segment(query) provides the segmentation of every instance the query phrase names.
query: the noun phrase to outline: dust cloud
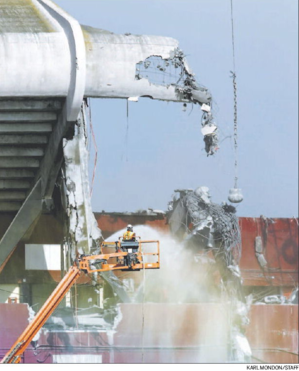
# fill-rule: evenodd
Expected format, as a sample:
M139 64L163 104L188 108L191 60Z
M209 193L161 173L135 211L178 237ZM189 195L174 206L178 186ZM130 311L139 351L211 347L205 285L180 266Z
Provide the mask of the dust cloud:
M131 304L122 305L124 319L128 328L133 329L132 336L137 337L142 332L142 342L145 348L156 346L160 349L160 362L182 362L181 358L177 358L179 353L175 348L183 347L189 355L184 361L199 363L212 362L221 363L228 362L229 333L228 326L230 317L225 303L222 303L221 289L214 284L216 269L215 263L206 253L198 251L198 253L187 249L184 245L173 239L170 235L147 226L134 226L134 232L144 240L160 240L160 269L148 269L138 272L124 273L118 277L123 280L134 279L135 288L131 295ZM124 233L124 229L109 237L108 241L115 241ZM151 252L155 250L154 246L143 244L144 252ZM127 314L134 312L134 316Z

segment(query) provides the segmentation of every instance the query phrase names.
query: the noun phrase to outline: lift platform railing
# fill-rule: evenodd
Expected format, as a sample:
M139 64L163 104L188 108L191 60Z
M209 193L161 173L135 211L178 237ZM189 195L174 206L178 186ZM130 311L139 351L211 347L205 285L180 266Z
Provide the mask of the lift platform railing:
M86 273L103 272L119 269L130 271L137 271L141 269L156 269L160 268L160 246L159 241L151 240L143 241L139 240L132 249L137 251L132 253L121 251L122 245L120 241L114 242L102 242L101 249L102 254L98 255L92 255L88 256L82 255L77 258L73 265L57 286L53 292L31 322L27 327L2 360L1 363L20 363L22 355L34 337L54 311L65 295L74 284L82 272ZM142 244L154 243L157 244L155 252L142 252ZM143 258L148 255L157 256L157 262L153 263L146 263ZM115 247L117 252L109 254L103 252L104 247ZM116 258L116 263L110 265L108 261L113 258Z
M138 240L136 243L139 249L135 252L131 252L135 250L128 247L128 251L122 251L122 246L121 241L111 242L103 242L101 245L101 255L96 255L84 256L78 263L79 268L87 273L111 271L114 270L129 270L152 269L160 269L160 246L158 240ZM147 252L143 251L143 244L156 244L156 250L153 252ZM147 256L156 256L157 258L155 262L145 262L143 258ZM132 259L132 263L128 266L126 258L130 255L135 255L136 259ZM104 249L114 248L115 252L111 253L104 252ZM116 262L110 262L113 258Z
M160 254L159 241L151 240L143 241L139 240L137 244L135 243L134 247L138 246L135 253L126 252L117 252L110 254L105 253L98 255L87 256L83 255L79 256L61 281L36 315L32 321L23 332L2 360L1 363L19 363L24 352L34 337L57 307L65 295L74 284L82 272L89 273L115 270L120 269L130 271L137 271L141 269L156 269L160 267ZM142 244L157 243L157 251L148 253L143 252ZM104 247L113 246L117 248L117 251L122 248L120 242L104 242L101 247L101 253ZM157 256L157 262L153 263L145 263L143 257L147 255ZM115 258L119 260L114 264L107 264L111 258ZM126 265L126 261L131 264Z

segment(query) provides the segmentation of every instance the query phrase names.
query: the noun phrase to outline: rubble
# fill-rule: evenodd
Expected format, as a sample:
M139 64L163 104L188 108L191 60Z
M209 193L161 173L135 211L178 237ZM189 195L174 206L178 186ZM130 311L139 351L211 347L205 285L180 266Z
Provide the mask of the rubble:
M93 329L99 330L110 331L114 329L122 315L121 314L119 305L114 304L113 306L109 304L102 309L96 305L93 305L88 308L58 308L45 324L44 328L48 330L55 330L59 329L70 330L77 328L84 331Z
M298 294L299 290L298 287L295 289L294 290L290 296L289 300L288 301L289 304L298 304Z
M174 196L168 205L168 213L167 215L172 235L184 243L185 248L191 248L196 254L195 256L197 261L201 261L206 264L209 260L205 259L198 259L199 251L207 252L212 250L216 265L221 276L223 285L227 298L230 302L232 315L230 337L231 335L231 356L233 361L248 362L251 356L251 349L245 334L246 327L249 323L248 312L251 304L252 298L244 296L240 269L238 265L241 257L241 234L235 208L231 205L224 203L220 205L212 202L208 187L202 186L194 190L186 189L180 189L176 190L180 195L177 200Z

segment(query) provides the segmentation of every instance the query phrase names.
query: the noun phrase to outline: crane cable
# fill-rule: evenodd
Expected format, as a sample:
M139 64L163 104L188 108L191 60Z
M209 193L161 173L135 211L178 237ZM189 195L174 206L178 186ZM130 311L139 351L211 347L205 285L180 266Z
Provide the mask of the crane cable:
M238 135L237 114L237 89L236 76L235 55L235 51L234 32L234 28L233 7L233 0L231 0L231 20L232 38L232 42L233 64L233 71L231 71L232 76L233 80L234 98L234 147L235 163L234 161L235 171L234 188L237 188L238 178Z

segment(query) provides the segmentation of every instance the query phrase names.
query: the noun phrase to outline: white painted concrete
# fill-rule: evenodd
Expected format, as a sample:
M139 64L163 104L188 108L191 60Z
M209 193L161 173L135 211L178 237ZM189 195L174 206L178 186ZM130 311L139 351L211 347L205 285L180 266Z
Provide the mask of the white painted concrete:
M20 294L19 286L14 284L1 284L0 287L0 303L7 303L9 302L9 298L11 299L15 299L18 303L20 302L19 298Z
M80 24L66 12L51 1L49 0L37 0L59 24L62 28L67 38L69 50L70 64L70 78L66 104L67 116L67 121L74 122L77 120L84 95L86 68L86 61L84 40Z
M1 76L0 97L67 97L67 120L73 123L77 119L83 97L102 97L125 98L145 96L149 96L155 99L171 101L189 101L178 93L174 85L165 86L154 84L144 78L137 80L135 76L136 72L136 64L152 56L160 56L164 59L173 57L175 51L178 47L178 41L168 37L140 35L118 35L111 32L90 27L82 26L72 17L50 0L33 0L26 5L32 10L31 18L24 22L24 30L16 23L7 25L10 17L5 18L5 12L0 24L0 54ZM207 103L210 98L210 93L196 90L197 100ZM9 0L6 1L8 9L12 8L17 17L24 18L24 9L13 5L9 6ZM192 73L184 58L184 66L187 73ZM22 69L18 62L22 60Z
M25 244L25 270L56 270L61 271L61 256L60 251L61 247L60 245L38 244Z
M86 139L83 132L86 130L83 109L80 119L79 133L71 140L64 140L63 146L65 161L65 177L67 197L67 204L69 220L69 235L71 236L72 254L72 258L75 259L77 250L81 254L86 254L90 253L92 247L97 244L101 236L101 232L98 227L96 220L92 211L88 172L88 162L89 154L86 145Z
M100 354L53 354L53 363L61 364L62 363L73 364L71 363L80 364L82 363L87 364L91 363L94 364L98 364L102 363L102 355Z

